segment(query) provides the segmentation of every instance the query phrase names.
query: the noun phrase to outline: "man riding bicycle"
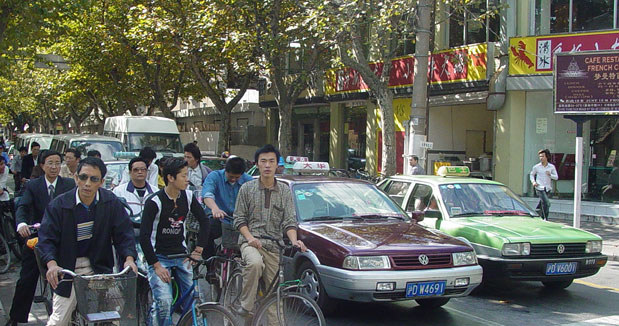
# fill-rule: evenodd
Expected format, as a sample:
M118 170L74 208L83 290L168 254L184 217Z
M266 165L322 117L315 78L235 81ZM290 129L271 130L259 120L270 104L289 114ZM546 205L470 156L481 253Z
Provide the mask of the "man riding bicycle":
M53 305L53 312L46 325L67 325L77 302L70 282L59 283L59 272L63 269L73 270L78 274L83 275L95 273L111 273L115 263L112 245L125 267L129 266L137 273L135 262L136 252L131 222L121 202L111 191L101 188L107 170L102 160L92 157L87 157L79 163L76 177L77 187L54 199L47 208L39 232L38 248L40 252L42 261L48 268L46 278L54 290Z
M242 257L246 264L243 269L243 286L241 294L241 307L234 307L241 316L248 316L253 309L260 277L268 284L275 276L278 269L279 253L277 245L266 241L262 242L255 237L266 236L281 240L284 230L294 246L298 247L303 251L307 251L303 242L297 239L297 225L291 190L287 185L276 180L275 173L280 155L279 151L271 145L266 145L256 151L255 157L260 173L259 179L255 179L247 182L240 188L234 212L234 226L242 235L239 239Z
M164 189L157 192L146 200L140 230L140 243L148 265L148 274L149 282L152 292L156 316L154 316L160 326L170 325L170 311L173 299L171 283L172 274L179 286L180 293L184 293L193 286L192 273L188 260L183 258L167 258L169 256L187 253L186 231L185 220L190 210L198 220L200 227L198 238L198 244L191 254L192 259L201 259L202 251L208 239L209 225L205 212L192 192L186 190L189 183L187 163L180 158L171 158L164 163L163 175L166 185Z
M230 157L226 162L225 169L211 172L204 181L202 189L202 195L204 203L212 214L213 219L210 220L210 231L208 243L203 256L209 258L215 254L215 249L214 240L222 236L221 219L227 216L232 218L239 190L244 183L252 180L252 177L245 173L245 163L243 159L239 157Z
M147 197L156 190L156 185L150 185L146 180L148 168L148 163L144 158L136 157L129 161L128 167L130 179L128 182L121 184L113 189L113 192L117 197L125 199L127 204L131 209L132 216L141 216Z

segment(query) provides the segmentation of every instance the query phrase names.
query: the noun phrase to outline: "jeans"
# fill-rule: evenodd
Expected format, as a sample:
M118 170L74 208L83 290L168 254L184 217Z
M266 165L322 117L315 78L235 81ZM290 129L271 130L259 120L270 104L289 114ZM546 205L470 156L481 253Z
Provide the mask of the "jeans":
M174 325L169 321L173 298L172 287L171 283L164 283L155 272L155 267L151 264L148 268L148 278L152 293L153 298L152 317L153 321L156 321L155 325L164 326ZM190 266L190 262L183 263L184 258L169 259L161 255L157 255L159 263L170 272L179 287L178 299L189 289L193 286L193 274ZM190 296L181 304L184 307L190 304L194 296Z
M536 196L540 198L540 202L538 204L536 209L544 220L548 220L549 211L550 205L549 197L548 196L548 192L544 190L537 190L536 188Z

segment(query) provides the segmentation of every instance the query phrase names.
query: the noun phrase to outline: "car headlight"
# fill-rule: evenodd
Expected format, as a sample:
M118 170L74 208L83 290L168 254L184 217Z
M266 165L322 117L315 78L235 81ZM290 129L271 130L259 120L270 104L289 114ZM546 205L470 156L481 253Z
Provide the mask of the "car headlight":
M587 241L585 251L587 253L597 253L602 251L602 241L600 240L589 240L591 241Z
M390 262L388 256L347 256L344 260L343 264L343 268L347 269L360 270L391 269Z
M530 253L530 243L505 243L503 246L502 251L502 255L505 256L528 256Z
M473 265L477 264L476 254L472 251L468 251L466 252L462 252L452 253L453 264L454 266Z

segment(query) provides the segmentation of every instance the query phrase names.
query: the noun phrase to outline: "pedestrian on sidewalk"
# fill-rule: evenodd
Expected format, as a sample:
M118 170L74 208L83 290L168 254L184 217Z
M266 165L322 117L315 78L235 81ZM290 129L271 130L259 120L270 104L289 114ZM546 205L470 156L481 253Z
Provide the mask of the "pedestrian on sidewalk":
M554 165L548 162L550 158L550 151L546 149L538 151L538 155L540 162L533 167L530 173L530 180L534 188L536 195L540 200L536 209L540 214L544 220L548 220L550 204L548 195L552 190L552 180L558 180L558 174Z
M412 156L411 156L409 160L409 164L411 167L411 175L425 175L425 171L422 166L421 167L418 163L419 159L418 156L414 155Z

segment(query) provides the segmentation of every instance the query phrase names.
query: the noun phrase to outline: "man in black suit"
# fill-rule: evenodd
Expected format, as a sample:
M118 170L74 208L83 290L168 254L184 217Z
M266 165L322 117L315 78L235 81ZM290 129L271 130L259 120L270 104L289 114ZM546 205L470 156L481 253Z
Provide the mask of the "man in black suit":
M59 152L49 150L43 153L41 158L44 175L25 184L24 193L17 205L16 213L17 231L24 238L32 237L28 226L41 222L46 208L53 198L74 188L75 180L68 178L63 178L59 176L62 159ZM7 325L15 325L28 322L28 317L34 297L36 287L40 272L32 249L26 247L23 251L23 257L21 265L20 278L17 283Z
M25 183L31 176L33 168L38 164L38 158L40 150L40 144L36 142L32 142L31 147L31 154L26 155L23 159L22 164L21 175L22 179L22 183Z

